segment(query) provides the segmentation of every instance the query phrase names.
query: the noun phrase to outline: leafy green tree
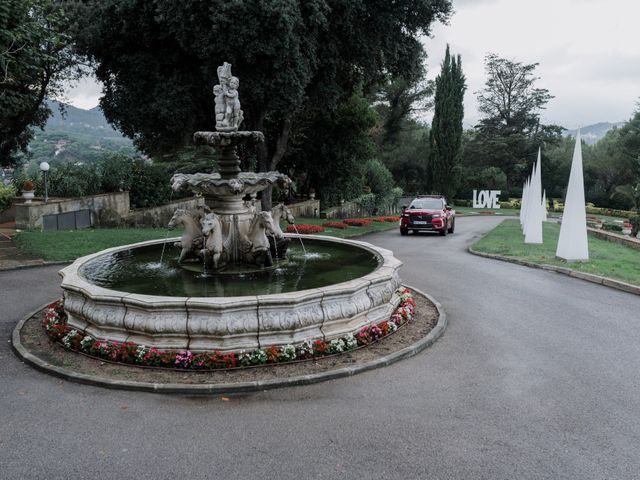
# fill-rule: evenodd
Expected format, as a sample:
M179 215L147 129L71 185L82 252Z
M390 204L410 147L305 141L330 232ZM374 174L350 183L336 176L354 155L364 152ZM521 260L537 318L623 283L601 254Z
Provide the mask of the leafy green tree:
M634 115L619 131L619 145L627 167L631 175L630 181L622 185L616 187L614 195L621 196L628 201L632 209L640 214L640 109ZM634 231L638 233L637 219L634 224Z
M428 34L433 21L446 21L451 11L450 0L372 0L365 2L358 0L247 0L230 2L219 0L207 3L195 0L178 2L167 0L90 0L73 4L77 7L75 35L79 49L95 63L97 77L106 85L101 105L108 119L134 140L145 153L161 154L189 145L194 131L212 129L215 122L211 87L216 81L216 67L227 60L241 81L240 92L245 118L244 128L264 131L268 141L257 153L257 165L260 170L275 170L287 153L291 140L303 134L295 129L309 125L309 113L320 115L319 123L323 123L360 91L366 93L389 78L412 74L419 66L423 51L418 35ZM324 142L336 142L326 137Z
M282 169L296 179L304 173L306 187L316 188L318 197L327 205L336 205L342 200L350 200L364 194L365 163L374 156L375 148L370 132L378 119L375 111L366 99L355 94L333 111L321 110L308 114L306 123L296 127L300 133L292 142L291 148L282 165Z
M70 50L70 39L66 32L69 22L59 1L51 0L4 0L0 4L0 165L5 166L15 165L18 161L16 155L19 151L26 151L26 147L33 136L33 127L43 127L51 111L44 101L46 97L54 97L62 92L62 81L77 76L76 59Z
M466 84L462 68L460 55L456 57L451 56L448 44L441 71L436 79L435 96L435 107L429 139L430 143L430 156L429 167L431 190L443 194L449 199L453 199L457 189L458 178L455 170L460 158L463 127L464 110L463 103Z
M559 141L562 128L558 126L541 124L540 113L553 97L546 88L536 88L536 82L539 78L534 75L538 63L526 64L512 60L501 58L494 54L488 54L485 59L487 79L484 89L478 93L479 110L484 116L475 128L475 134L465 150L465 163L488 166L497 166L507 175L507 187L511 190L518 190L528 174L535 159L538 148L542 146L543 150Z

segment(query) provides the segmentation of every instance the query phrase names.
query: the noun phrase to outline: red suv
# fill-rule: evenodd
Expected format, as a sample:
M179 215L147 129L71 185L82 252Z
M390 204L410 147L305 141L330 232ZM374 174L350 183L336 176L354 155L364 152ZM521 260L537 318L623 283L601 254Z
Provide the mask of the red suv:
M435 195L424 196L419 196L412 201L408 208L404 208L401 218L400 225L400 231L401 235L407 235L410 229L414 233L421 231L438 231L443 237L449 233L454 233L455 225L455 211L448 206L444 197Z

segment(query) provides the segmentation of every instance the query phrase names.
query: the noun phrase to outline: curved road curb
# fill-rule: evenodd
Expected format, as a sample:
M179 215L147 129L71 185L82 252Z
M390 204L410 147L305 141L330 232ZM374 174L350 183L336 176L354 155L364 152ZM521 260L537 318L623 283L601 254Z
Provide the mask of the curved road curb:
M428 294L410 286L405 286L431 301L437 309L439 317L436 326L423 338L414 344L403 349L368 363L356 366L343 368L325 372L282 379L231 384L215 384L201 385L165 384L110 380L95 376L82 374L49 364L25 349L20 340L20 332L25 322L49 304L43 305L20 320L13 331L11 341L13 349L17 356L36 369L63 379L78 383L114 389L160 393L187 394L223 394L256 392L279 388L303 385L308 385L325 381L354 375L378 368L383 367L415 355L431 345L443 335L447 325L446 314L441 304Z
M573 270L568 268L545 264L538 264L508 257L500 255L475 251L472 247L468 247L469 253L482 257L530 267L560 273L575 278L621 290L631 294L640 295L640 286L638 286L606 277Z

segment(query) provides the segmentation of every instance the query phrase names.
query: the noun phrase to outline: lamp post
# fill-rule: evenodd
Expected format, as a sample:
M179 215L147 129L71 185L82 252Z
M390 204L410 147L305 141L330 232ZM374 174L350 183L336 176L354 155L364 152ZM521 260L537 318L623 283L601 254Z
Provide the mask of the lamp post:
M43 161L40 165L40 169L43 173L44 177L44 186L45 190L44 201L46 204L48 201L48 172L50 168L50 166L47 162Z

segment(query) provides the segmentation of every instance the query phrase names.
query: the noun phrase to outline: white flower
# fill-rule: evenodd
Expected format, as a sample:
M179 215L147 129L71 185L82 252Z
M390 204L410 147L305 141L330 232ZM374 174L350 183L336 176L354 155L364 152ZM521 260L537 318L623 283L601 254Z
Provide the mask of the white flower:
M287 360L292 360L296 358L296 350L294 346L289 344L282 347L281 353L282 351L282 357Z
M86 335L81 341L80 345L83 350L89 350L94 340L90 335Z
M358 346L357 341L353 334L350 333L344 337L344 341L347 350L350 350L354 349Z
M344 351L345 347L345 342L341 339L334 339L330 341L329 346L331 352L334 353L339 353Z
M72 345L74 339L79 333L77 330L73 329L62 339L63 344L69 349Z

